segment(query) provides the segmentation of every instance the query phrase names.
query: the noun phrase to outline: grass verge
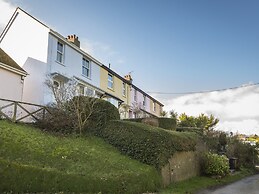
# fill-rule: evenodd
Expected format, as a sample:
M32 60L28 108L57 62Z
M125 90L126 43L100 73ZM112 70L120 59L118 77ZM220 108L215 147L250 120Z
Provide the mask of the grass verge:
M201 176L192 178L187 180L176 183L173 183L166 188L160 191L159 193L162 194L184 194L188 193L191 194L196 193L204 189L211 188L228 184L234 182L243 178L250 175L254 174L253 170L243 169L240 171L238 171L221 179L212 178L208 177Z
M15 124L6 121L0 120L0 192L29 193L43 192L53 193L57 192L82 193L141 193L149 191L155 191L161 186L161 178L155 168L138 162L120 154L116 149L99 138L93 137L82 138L74 137L58 137L44 133L37 129L27 125Z

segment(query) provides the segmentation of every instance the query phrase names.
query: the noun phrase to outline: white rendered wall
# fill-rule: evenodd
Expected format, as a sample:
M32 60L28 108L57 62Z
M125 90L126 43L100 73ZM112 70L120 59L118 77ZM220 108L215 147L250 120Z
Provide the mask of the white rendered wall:
M11 100L22 101L23 86L23 82L21 79L21 75L19 75L10 71L3 69L0 66L0 98L8 99Z
M22 11L18 9L17 12L18 13L10 28L8 30L0 44L1 48L10 56L21 66L23 66L28 57L30 57L43 62L47 63L48 35L49 29L27 14Z
M23 101L39 104L44 104L44 82L47 69L47 58L48 44L49 28L48 28L33 18L19 9L17 11L17 15L11 24L0 43L0 47L12 58L29 74L26 78L24 85L23 96ZM9 82L8 85L9 88Z
M57 45L58 39L52 35L50 33L49 38L49 45L48 64L50 64L48 71L50 73L54 73L56 72L61 74L69 78L75 76L99 88L100 88L100 66L94 63L94 62L87 58L90 61L91 65L91 74L90 78L85 77L87 76L82 75L82 60L83 56L82 54L71 47L64 42L60 41L64 44L64 62L65 63L61 64L56 61L57 53Z

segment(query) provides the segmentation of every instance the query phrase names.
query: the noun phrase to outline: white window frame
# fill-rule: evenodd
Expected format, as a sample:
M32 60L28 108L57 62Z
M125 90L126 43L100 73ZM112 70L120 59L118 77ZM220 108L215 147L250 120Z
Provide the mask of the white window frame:
M53 80L53 86L55 89L59 89L61 85L61 83L59 81L55 80Z
M85 87L83 85L79 85L79 95L84 96L85 92L83 91L85 91Z
M137 102L137 90L135 88L134 93L134 101Z
M85 96L87 96L94 97L95 95L95 90L89 87L85 87Z
M88 78L90 78L91 74L91 65L90 60L87 59L83 57L82 60L82 75ZM87 72L86 74L84 73ZM88 63L88 67L87 65Z
M146 97L143 93L143 107L147 106L146 105Z
M112 74L108 73L108 88L113 89L114 87L114 78ZM110 78L111 78L111 79L110 80Z
M126 96L126 83L123 82L122 89L122 95L125 96Z
M156 103L157 102L153 101L153 111L156 112Z
M57 50L56 61L61 64L64 64L64 48L65 46L62 42L58 41L57 44ZM62 45L62 50L59 50L59 45ZM60 56L62 57L59 57Z

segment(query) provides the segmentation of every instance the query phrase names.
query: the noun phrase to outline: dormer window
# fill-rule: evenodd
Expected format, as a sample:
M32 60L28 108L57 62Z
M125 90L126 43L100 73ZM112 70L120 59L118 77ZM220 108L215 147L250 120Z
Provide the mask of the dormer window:
M62 42L57 42L57 56L56 61L62 64L64 63L64 44L60 43Z

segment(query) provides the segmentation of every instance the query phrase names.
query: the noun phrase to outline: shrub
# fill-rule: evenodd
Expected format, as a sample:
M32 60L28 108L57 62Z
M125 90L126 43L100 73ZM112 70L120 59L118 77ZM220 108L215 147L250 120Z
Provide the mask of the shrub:
M149 125L158 127L169 130L176 130L176 119L168 118L137 118L135 119L127 119L126 121L136 122L148 124Z
M74 113L69 111L67 111L60 109L51 107L47 107L50 112L46 112L45 117L44 119L41 119L36 122L36 125L45 131L51 132L55 132L64 134L68 134L73 132L75 127L74 124L74 122L76 118ZM42 118L41 116L38 118Z
M50 113L46 114L45 120L39 120L37 123L39 127L44 129L44 130L62 133L62 134L67 133L85 133L93 131L102 127L106 125L109 120L116 120L120 118L118 110L115 106L108 102L100 99L90 97L82 96L76 96L68 102L61 108L49 107Z
M159 127L165 129L170 130L174 130L175 132L176 128L176 119L170 118L158 118L159 123Z
M176 131L183 132L194 132L200 135L204 134L203 133L203 129L202 128L190 127L176 127Z
M238 159L237 162L237 168L239 169L242 167L250 168L254 168L255 165L258 161L258 156L257 158L258 152L255 147L250 145L251 144L246 144L241 142L237 139L231 139L233 140L229 142L227 149L227 155L230 157L234 157Z
M95 110L93 114L91 115L89 125L87 126L88 130L95 129L93 130L98 130L102 128L107 125L107 123L111 120L118 120L120 119L120 115L118 109L112 104L110 102L99 99L98 99L96 104L95 105Z
M99 135L112 145L119 149L122 153L127 155L143 163L155 166L158 170L169 161L167 160L177 151L192 151L195 149L196 141L196 137L194 133L181 133L172 131L168 131L160 128L154 127L140 123L136 123L127 121L110 121L108 125L102 130L101 130Z
M157 127L159 126L159 122L158 119L150 117L146 118L143 118L141 122L148 125L152 126Z
M229 161L227 157L223 155L221 156L217 154L215 154L208 152L209 153L205 153L203 161L203 165L202 165L204 173L207 175L212 176L221 176L219 177L226 176L229 172Z

